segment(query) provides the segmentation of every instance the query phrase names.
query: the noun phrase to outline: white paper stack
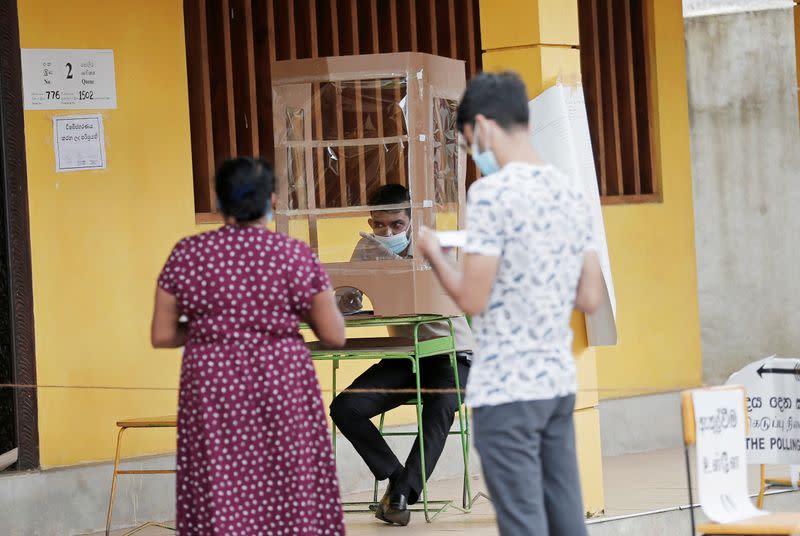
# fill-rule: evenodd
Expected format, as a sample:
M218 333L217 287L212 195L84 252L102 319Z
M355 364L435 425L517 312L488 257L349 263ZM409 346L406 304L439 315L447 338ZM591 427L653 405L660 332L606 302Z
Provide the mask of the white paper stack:
M605 283L606 292L601 307L593 314L585 316L589 346L615 345L617 341L616 316L616 303L602 211L583 91L580 86L573 87L557 84L542 93L529 103L531 119L531 140L540 157L560 170L571 178L582 183L592 207L595 241L594 248L598 253Z

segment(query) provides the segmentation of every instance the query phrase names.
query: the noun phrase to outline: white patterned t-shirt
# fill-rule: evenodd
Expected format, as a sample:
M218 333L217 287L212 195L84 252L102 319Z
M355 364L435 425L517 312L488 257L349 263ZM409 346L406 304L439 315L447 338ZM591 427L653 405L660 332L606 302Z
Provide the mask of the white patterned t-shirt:
M496 173L478 180L469 190L467 213L467 240L465 253L499 257L498 271L486 309L473 319L473 331L478 343L467 386L467 403L473 407L498 405L511 402L555 398L576 393L576 382L570 322L585 252L592 242L592 221L590 207L581 184L549 165L541 166L518 162L508 164Z

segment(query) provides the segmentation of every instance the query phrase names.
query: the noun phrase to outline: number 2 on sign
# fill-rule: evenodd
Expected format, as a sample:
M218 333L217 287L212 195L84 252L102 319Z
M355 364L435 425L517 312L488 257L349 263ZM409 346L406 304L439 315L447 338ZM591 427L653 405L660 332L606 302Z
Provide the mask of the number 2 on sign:
M46 98L49 100L60 100L60 91L46 91Z

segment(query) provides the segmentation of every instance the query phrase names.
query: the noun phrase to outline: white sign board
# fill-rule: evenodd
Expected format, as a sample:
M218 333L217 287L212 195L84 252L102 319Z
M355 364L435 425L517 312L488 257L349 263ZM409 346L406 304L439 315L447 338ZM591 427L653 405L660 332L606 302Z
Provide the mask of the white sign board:
M800 464L800 359L769 357L750 364L731 376L726 383L744 386L748 397L747 402L750 427L746 445L747 449L748 462L752 464Z
M693 402L696 430L696 466L698 490L701 507L708 518L717 523L729 523L766 514L754 507L748 496L747 479L747 464L745 449L744 395L740 389L731 390L697 391L693 393Z
M57 172L89 170L106 168L106 157L103 127L103 119L101 115L67 116L57 116L53 118L54 143L56 167Z
M529 103L531 119L531 140L540 157L553 165L572 178L581 182L592 207L595 241L594 248L598 254L605 283L605 293L600 307L595 313L585 316L589 346L615 345L617 341L616 314L616 302L596 172L582 87L571 87L558 84L543 92Z
M24 98L24 109L31 110L92 109L115 109L117 104L114 57L113 50L69 49L21 49Z

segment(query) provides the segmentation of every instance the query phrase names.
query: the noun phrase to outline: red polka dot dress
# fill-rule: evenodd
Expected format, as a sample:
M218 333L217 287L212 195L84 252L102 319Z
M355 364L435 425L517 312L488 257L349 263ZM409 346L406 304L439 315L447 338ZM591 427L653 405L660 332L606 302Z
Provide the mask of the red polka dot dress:
M257 226L226 226L218 230L187 238L176 245L160 276L158 286L176 297L181 313L189 318L189 332L182 363L178 416L177 479L177 529L180 536L199 535L345 535L338 483L322 398L312 361L298 329L301 318L309 311L312 297L330 286L329 279L307 244Z

